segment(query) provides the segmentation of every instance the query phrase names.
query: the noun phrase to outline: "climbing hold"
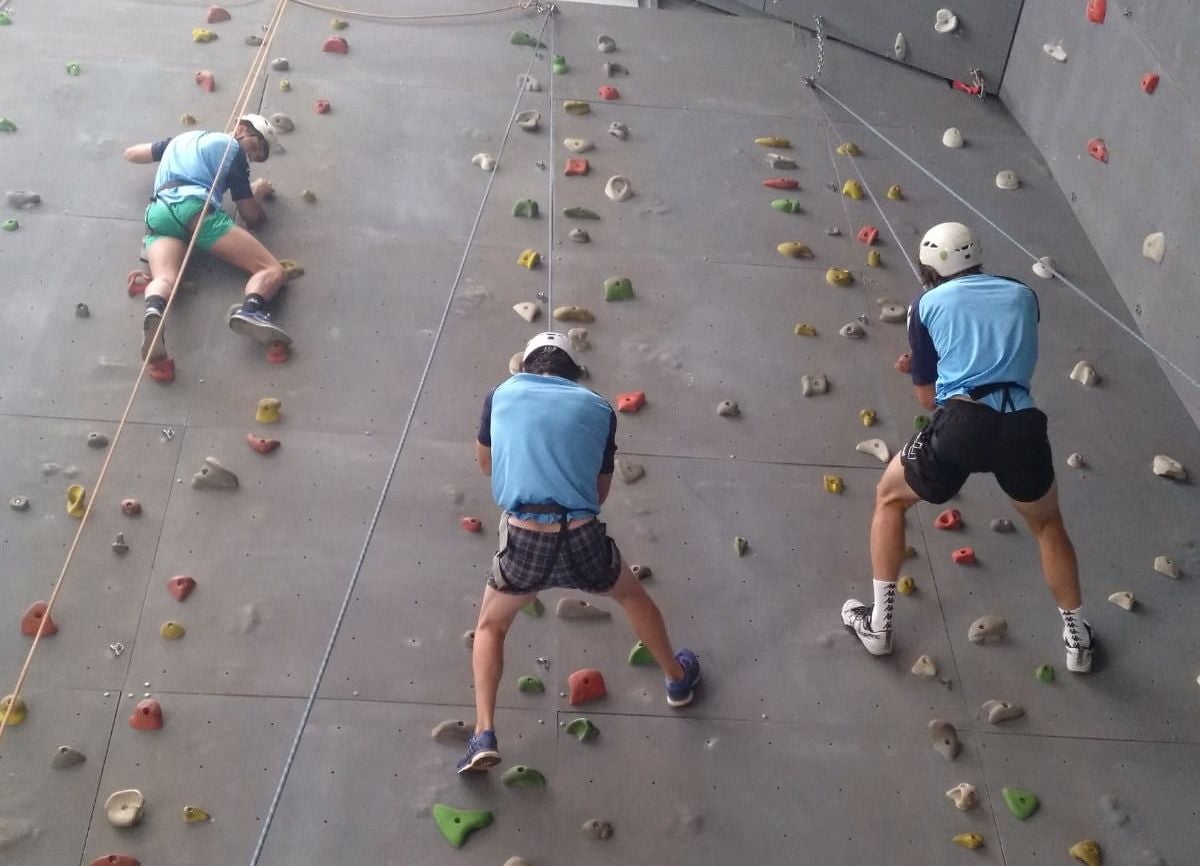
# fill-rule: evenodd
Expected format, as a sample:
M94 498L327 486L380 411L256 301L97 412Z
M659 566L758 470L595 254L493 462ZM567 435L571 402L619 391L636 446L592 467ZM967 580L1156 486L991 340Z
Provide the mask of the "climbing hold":
M736 402L731 400L722 400L717 407L717 415L724 417L737 417L740 413L740 408Z
M441 804L435 804L432 808L432 815L443 837L455 848L461 848L472 833L491 825L493 821L493 814L489 811L460 810Z
M105 448L108 444L109 440L106 436L98 432L89 432L86 439L86 443L88 447L99 449Z
M539 128L541 116L539 111L534 110L526 110L519 113L515 119L516 125L522 129L530 132L535 131Z
M65 745L61 745L56 748L50 763L52 769L64 769L82 763L86 760L86 756L78 750L72 747Z
M343 30L349 27L349 22L335 17L330 20L330 27L334 30Z
M872 249L868 251L868 253L866 262L868 267L879 267L881 264L881 256L878 250Z
M849 179L843 184L842 191L842 195L855 200L861 200L864 196L864 192L862 187L858 181L853 179Z
M1018 189L1019 185L1019 181L1014 171L1006 169L998 172L995 178L995 184L999 189L1009 191Z
M790 178L783 177L767 179L763 181L763 186L774 189L787 190L796 190L799 186L798 181Z
M1049 256L1040 257L1031 267L1034 273L1041 278L1046 279L1053 279L1057 268L1056 264L1053 258Z
M934 30L940 34L944 34L954 32L958 26L958 18L952 10L946 8L942 8L937 10L935 17Z
M627 125L623 123L614 121L608 127L608 134L613 136L622 141L626 140L629 135L629 130Z
M279 448L281 444L279 440L260 437L248 432L246 435L246 441L249 447L257 453L265 455Z
M327 53L344 54L348 54L348 42L344 37L336 35L331 35L323 42L322 51Z
M523 91L534 92L539 92L541 89L540 81L535 77L527 73L523 73L517 76L518 85Z
M193 28L192 33L192 41L198 43L207 43L215 40L219 37L216 33L203 28Z
M1119 607L1127 611L1131 611L1135 603L1135 599L1133 593L1126 591L1120 591L1112 593L1108 597L1109 601Z
M528 694L539 694L544 692L545 688L543 683L538 677L530 675L526 675L519 678L517 682L518 691Z
M238 480L237 475L222 466L215 457L209 456L205 458L205 465L193 475L191 486L195 489L230 489L238 487Z
M211 815L205 810L199 807L190 805L187 805L182 808L181 813L183 820L187 823L203 823L211 820Z
M960 811L970 811L976 808L979 804L979 800L975 787L965 782L957 785L953 788L946 792L946 796L953 801L956 808Z
M22 616L20 626L21 634L27 636L33 636L37 634L40 627L42 637L47 637L56 634L58 630L57 626L51 617L46 614L47 604L43 601L37 601L30 606Z
M562 209L563 216L571 219L586 220L600 220L599 214L591 210L582 207L574 206Z
M11 218L4 221L0 226L4 231L11 232L17 231L20 225L18 220Z
M519 256L517 262L519 265L528 269L535 269L541 262L541 257L540 253L532 249L525 249ZM527 321L532 321L532 319L527 319Z
M9 119L4 117L0 117L0 132L15 132L19 128Z
M243 41L247 46L254 47L261 46L263 41L262 38L253 34L244 37Z
M939 514L935 521L935 525L938 529L947 530L956 530L962 527L961 513L955 509L946 509Z
M268 118L272 131L278 134L286 134L294 131L295 127L294 121L285 113L277 112L272 114Z
M949 722L938 719L933 719L928 723L927 730L934 750L948 760L954 760L960 752L961 746L955 726Z
M181 624L175 621L166 621L160 627L160 635L163 639L170 640L179 640L185 635L186 631L185 627Z
M1104 22L1106 14L1106 0L1088 0L1086 10L1086 14L1089 21L1098 24Z
M576 154L588 152L594 148L592 140L585 138L567 138L563 140L563 146L569 151Z
M937 671L936 666L931 656L927 655L921 655L915 661L910 670L913 675L922 677L931 678L937 675Z
M67 62L65 69L68 75L75 77L79 76L81 73L81 66L77 61Z
M535 219L539 217L539 207L537 202L533 199L525 198L515 202L512 208L512 216Z
M140 866L140 861L131 856L123 854L111 854L94 859L88 866Z
M122 532L118 532L114 540L110 546L114 553L121 555L128 553L129 547Z
M593 669L582 669L571 674L568 680L570 705L578 705L586 702L603 698L606 694L604 679L600 671Z
M1001 790L1003 798L1011 811L1020 820L1026 820L1039 808L1039 800L1033 792L1011 787L1006 787Z
M290 67L289 59L282 57L271 59L270 66L272 70L281 72L285 71L289 71Z
M806 397L828 393L829 385L827 378L824 374L805 374L800 377L801 393Z
M877 414L873 409L865 408L859 411L859 418L864 427L870 427L874 425L877 419Z
M1107 146L1103 139L1097 137L1089 140L1087 144L1088 153L1097 160L1103 163L1107 163L1109 154Z
M1166 241L1164 233L1160 232L1156 232L1147 235L1143 242L1142 251L1143 256L1157 264L1161 264L1165 255L1165 247Z
M1160 454L1154 456L1152 464L1152 470L1155 475L1162 477L1168 477L1176 480L1183 481L1187 479L1188 474L1184 466L1176 460L1166 455Z
M589 333L587 329L583 328L573 328L568 330L567 336L575 350L582 351L590 348L590 344L588 340Z
M880 320L886 323L898 323L905 322L907 318L907 308L902 304L890 298L880 298L876 300L879 307L879 316ZM868 264L870 257L869 252Z
M18 209L26 209L34 207L42 203L41 195L33 191L18 190L6 192L6 199L9 206Z
M0 721L10 727L18 726L27 718L27 705L23 698L9 694L0 699Z
M734 551L736 556L740 558L744 556L748 550L749 546L747 539L741 536L735 536L733 542Z
M545 787L546 779L541 772L533 768L522 765L516 765L505 771L501 778L502 783L511 787Z
M630 665L637 666L645 666L654 664L654 659L648 648L640 640L635 643L628 656L628 661Z
M793 159L774 153L768 153L764 157L772 168L780 170L789 170L797 168L797 164Z
M1071 453L1066 459L1067 465L1072 468L1081 468L1085 466L1085 462L1082 456L1078 453Z
M869 246L874 244L878 239L879 232L876 227L868 225L864 225L858 232L856 236L856 240Z
M547 47L528 33L519 30L513 32L510 37L510 42L512 45L523 46L539 49Z
M618 459L615 461L617 473L623 482L627 484L632 484L641 479L645 473L645 469L641 464L630 462L624 459Z
M541 313L541 309L536 303L530 302L520 302L512 306L513 310L524 320L531 323L537 319Z
M847 140L841 144L835 149L838 155L854 157L861 155L861 151L855 142L851 140Z
M954 126L946 129L943 135L942 142L945 147L953 149L963 148L964 144L964 139L960 130Z
M581 831L585 835L595 839L608 839L613 833L613 828L610 822L591 819L582 824Z
M1158 86L1160 77L1158 73L1149 72L1143 75L1140 84L1141 89L1147 94L1153 94Z
M964 565L976 564L976 558L972 547L963 547L952 552L952 561L957 564Z
M28 509L29 505L29 501L27 497L23 496L13 496L9 502L10 508L17 511L24 511Z
M231 15L228 10L221 6L217 5L209 6L207 13L206 23L218 23L231 20Z
M182 602L189 596L196 586L196 581L191 576L183 575L179 575L173 577L168 580L167 585L168 592L178 601Z
M985 702L981 708L986 715L989 723L994 725L1025 716L1025 710L1018 704L1003 700L993 699Z
M628 69L619 63L611 62L607 62L603 64L604 73L606 77L611 78L621 74L628 75L629 73Z
M147 731L158 730L163 727L163 715L161 706L157 700L152 698L146 698L139 702L129 720L129 726L135 729Z
M431 736L434 740L442 742L451 741L467 741L473 734L472 729L462 720L451 719L440 722L431 730Z
M802 209L798 200L786 198L774 199L770 204L770 207L778 212L791 213L800 213Z
M609 85L603 85L598 88L598 94L603 100L612 101L619 99L620 95L618 90L615 86Z
M1094 840L1087 839L1077 842L1068 849L1068 853L1074 858L1090 866L1100 866L1101 862L1101 850L1099 844Z
M586 308L569 305L555 308L552 313L554 320L587 323L591 323L595 321L594 315Z
M1088 361L1079 361L1073 368L1069 376L1069 378L1080 383L1086 387L1091 387L1099 381L1099 377L1094 367Z
M215 81L214 74L209 70L203 69L195 73L194 78L198 85L207 92L213 92L215 89Z
M606 609L593 605L583 598L561 598L556 605L556 617L571 620L588 619L605 619L610 617L611 613Z
M873 456L881 462L886 463L891 459L890 449L884 440L877 438L873 438L858 443L855 448L856 451Z
M111 826L118 827L130 827L136 825L142 818L145 802L145 798L138 789L126 789L117 791L110 795L105 802L106 817Z
M801 322L794 324L793 333L798 336L806 336L813 337L817 336L817 330L810 324Z
M965 848L974 850L979 848L985 843L982 835L976 832L969 832L956 835L953 838L953 842Z
M1161 555L1154 558L1153 567L1155 571L1168 577L1174 579L1178 579L1182 573L1172 557Z
M494 170L496 165L496 158L484 151L473 156L471 161L475 166L479 167L482 171L489 172Z
M885 194L887 199L892 200L903 200L903 193L901 187L894 184L889 186Z
M633 195L632 187L628 179L621 175L613 175L606 183L604 190L606 196L611 200L619 202L625 201Z
M1043 683L1049 683L1053 681L1055 677L1054 669L1051 665L1043 664L1036 668L1034 674L1036 679Z
M839 335L845 338L852 339L860 339L865 337L866 333L861 323L856 320L846 324L839 329Z
M896 59L902 61L906 58L907 52L907 42L903 32L898 32L894 42L893 49L894 55Z
M460 519L460 527L469 532L478 532L482 531L482 523L479 518L471 516L465 516Z
M827 283L833 286L840 287L845 287L851 285L854 281L852 273L848 270L835 268L831 268L827 270L825 277Z
M257 404L255 418L258 423L274 423L280 420L281 399L270 397L260 398Z
M605 301L613 301L628 300L634 298L634 293L631 280L627 277L614 276L605 279L604 283Z
M787 149L792 147L790 140L784 137L778 136L768 136L764 137L759 137L754 139L754 143L765 147Z
M563 55L556 54L552 56L551 65L552 73L556 75L560 75L564 74L568 71L568 67L566 59Z
M600 732L598 727L589 719L585 717L580 717L572 720L565 726L565 732L575 737L581 742L585 742L598 736Z
M86 509L86 489L81 485L69 485L67 492L67 513L71 516L77 518L82 518Z
M900 577L897 582L896 588L899 593L906 596L913 594L916 590L915 580L910 576L905 575Z
M563 105L565 113L572 115L584 115L590 113L590 104L585 101L575 100L566 100Z
M990 523L990 527L992 531L1003 533L1010 533L1016 530L1012 520L1005 518L995 518Z
M75 316L78 318L86 318L90 317L90 310L87 304L83 302L77 302L75 305ZM11 222L15 224L15 220L10 220L5 223Z
M844 480L841 476L835 475L823 475L823 486L826 492L834 494L840 494L844 492Z
M646 565L634 563L629 567L634 577L641 581L648 579L653 576L652 569Z
M616 48L616 44L614 39L606 35L599 35L597 38L597 50L603 53L612 53Z
M314 101L314 112L318 114L326 114L330 112L331 108L331 103L329 100L322 99Z
M590 169L589 161L584 158L572 158L566 160L564 171L564 176L586 176Z
M991 643L996 642L1004 638L1007 632L1007 622L1004 618L993 615L985 615L975 620L971 625L968 632L968 638L971 643Z
M791 258L808 259L812 259L814 255L811 249L805 244L795 241L783 242L777 246L777 251L781 254Z
M629 413L635 413L641 409L646 403L646 395L644 391L636 391L616 395L618 412Z

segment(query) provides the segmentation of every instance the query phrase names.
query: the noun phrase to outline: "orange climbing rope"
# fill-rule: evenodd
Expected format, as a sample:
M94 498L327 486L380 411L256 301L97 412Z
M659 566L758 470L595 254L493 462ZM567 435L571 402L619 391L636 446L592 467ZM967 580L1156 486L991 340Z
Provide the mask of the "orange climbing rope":
M93 489L59 575L55 582L31 645L21 667L11 694L13 704L20 695L47 622L51 620L51 612L63 586L94 504L98 499L114 453L144 379L149 363L149 353L141 364L131 392L103 461ZM242 115L255 82L265 67L270 47L288 0L277 0L263 40L256 53L225 128L231 132L238 117ZM153 339L157 343L176 297L178 288L195 247L197 236L211 206L211 195L216 183L215 177L190 239ZM0 740L7 728L9 712L4 712L0 719ZM234 142L231 138L221 159L222 165Z
M381 21L411 21L462 18L484 16L513 10L534 8L543 12L546 5L536 0L528 0L498 8L456 13L434 13L418 15L396 15L368 12L325 5L305 0L291 0L298 5L335 14Z

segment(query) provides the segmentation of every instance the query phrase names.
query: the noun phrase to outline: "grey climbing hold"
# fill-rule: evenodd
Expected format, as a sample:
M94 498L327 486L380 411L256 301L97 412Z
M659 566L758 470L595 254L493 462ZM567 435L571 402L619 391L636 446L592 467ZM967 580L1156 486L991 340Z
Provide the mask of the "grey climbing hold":
M852 321L842 326L839 330L839 335L845 338L852 339L860 339L865 337L866 333L861 323L857 321Z
M612 615L608 610L596 606L581 598L561 598L556 605L556 616L563 619L573 620L592 619L603 619L608 618Z
M1022 706L1005 700L993 699L985 702L981 708L986 715L989 723L995 725L1025 716L1025 711Z
M1100 797L1100 806L1105 815L1107 822L1113 827L1125 825L1129 820L1129 814L1122 809L1115 794L1107 793Z
M873 456L881 462L886 463L890 460L891 456L889 447L884 440L877 438L872 438L858 443L855 448L856 451Z
M623 123L614 121L608 126L608 134L613 136L620 140L626 140L629 134L629 130L627 125Z
M581 228L574 228L569 231L568 238L575 243L588 243L590 240L590 236L588 232Z
M122 532L118 532L114 540L111 545L113 552L119 555L125 554L129 551L129 547Z
M930 678L937 676L936 664L931 656L925 654L918 657L910 669L912 674L916 676Z
M1042 47L1044 52L1052 59L1060 63L1065 63L1068 58L1067 52L1062 46L1062 41L1052 43L1044 43Z
M312 190L307 188L301 191L301 199L310 204L316 203L317 199L316 193Z
M991 643L999 641L1005 637L1007 632L1007 622L1004 618L994 615L985 615L975 620L970 627L968 633L968 638L971 643Z
M286 58L282 57L271 59L270 64L272 70L281 72L290 70L290 63Z
M536 110L526 110L521 112L516 116L515 121L517 126L526 131L536 131L540 126L541 114Z
M955 726L949 722L938 719L933 719L928 724L927 729L934 750L948 760L953 760L960 754L961 746Z
M595 819L591 819L583 823L581 830L583 834L597 840L607 839L613 835L613 828L610 822Z
M74 313L77 318L86 318L90 317L90 308L85 302L77 302L75 306Z
M569 151L573 153L584 153L592 150L594 146L590 139L584 138L567 138L563 140L563 146Z
M545 787L546 779L541 772L533 768L522 765L515 765L504 772L501 778L502 783L511 787Z
M1071 453L1066 459L1067 465L1072 468L1083 468L1086 464L1081 454L1077 453Z
M607 180L604 190L605 194L611 201L622 202L628 200L633 194L632 186L627 178L621 175L614 175Z
M1073 368L1069 377L1086 387L1091 387L1099 381L1099 377L1095 369L1089 362L1080 360Z
M644 476L645 470L641 464L635 463L622 459L617 459L616 464L617 472L622 481L627 484L633 484Z
M808 397L827 393L829 388L828 381L825 375L821 374L812 375L806 374L800 377L801 392L803 396Z
M1156 572L1173 579L1177 579L1181 576L1181 571L1172 557L1164 555L1160 555L1155 558L1153 563L1153 567Z
M533 92L541 91L541 86L539 80L535 77L526 73L521 73L517 78L518 86L526 91Z
M749 548L748 540L744 537L740 536L734 536L734 544L735 556L742 557L745 555Z
M641 581L651 578L653 575L652 569L647 565L634 563L629 567L634 577Z
M958 19L955 13L951 10L947 8L942 8L937 10L935 16L934 31L940 34L953 33L958 27Z
M898 32L894 42L893 49L894 55L896 59L902 61L906 58L908 48L906 38L902 32Z
M294 131L295 125L289 115L281 112L277 112L270 115L268 119L272 130L277 134L286 134Z
M775 169L786 170L798 168L796 162L790 158L779 154L769 153L764 156L771 167Z
M740 408L736 402L731 400L722 400L717 407L717 415L725 417L737 417L740 413Z
M598 736L600 732L598 727L589 719L585 717L579 717L572 720L565 726L565 730L569 735L574 736L581 742L586 742Z
M1165 245L1166 241L1165 236L1162 232L1156 232L1146 236L1143 242L1142 251L1143 256L1157 264L1161 264L1165 255Z
M841 236L840 228L835 226L831 227L824 228L824 233L828 236L832 237Z
M519 678L517 684L518 690L527 694L539 694L545 691L544 685L540 678L530 675L526 675Z
M253 34L244 37L243 43L251 47L256 47L261 46L263 41L261 37Z
M572 348L578 351L586 350L590 347L588 330L584 328L570 328L567 333L568 338L572 344Z
M977 793L976 788L968 783L963 782L946 792L946 796L953 801L956 808L961 811L970 811L976 808L979 804L979 799Z
M1054 279L1057 268L1056 264L1053 258L1049 256L1042 256L1031 266L1034 274L1043 279Z
M40 194L31 191L19 190L15 190L6 192L6 200L11 207L18 209L24 209L31 208L40 204L42 200Z
M945 147L953 149L958 149L963 147L965 142L962 132L956 127L950 127L945 130L942 138L942 142Z
M1154 456L1152 463L1152 470L1154 474L1160 477L1166 477L1181 481L1187 480L1188 475L1187 470L1180 462L1166 455L1160 454Z
M88 447L99 449L105 448L109 442L108 438L100 432L89 432L87 436L86 443Z
M612 53L616 48L615 40L611 37L603 34L597 37L597 49L602 53Z
M1112 593L1108 597L1109 601L1119 607L1127 611L1131 611L1135 603L1135 599L1133 593L1128 591L1120 591Z
M540 317L541 313L541 309L538 304L531 302L519 302L513 306L513 310L524 320L531 323Z
M465 648L469 651L473 650L475 635L474 629L464 632L461 639Z
M51 761L51 767L54 769L65 769L83 762L87 759L84 754L71 746L63 745L59 745L56 749Z
M451 719L440 722L431 730L431 738L440 742L460 741L465 742L469 740L473 733L473 728L463 720Z
M121 828L134 826L142 819L146 799L138 789L126 789L117 791L110 795L105 803L106 818L112 826Z
M990 527L993 531L1001 533L1010 533L1015 531L1015 526L1011 520L1006 518L995 518L990 523Z
M239 484L237 475L224 467L220 463L215 457L209 456L205 458L205 466L193 475L191 486L195 489L228 489L237 488Z
M28 509L29 505L29 501L27 497L23 496L15 496L9 499L10 508L16 511L24 511Z
M906 321L907 317L907 308L902 304L894 300L886 298L877 299L877 304L879 307L879 316L880 320L886 323L901 323Z
M1005 169L997 173L995 180L995 184L999 189L1007 191L1015 190L1019 188L1019 180L1015 172L1009 169Z
M607 78L612 78L618 75L628 75L629 73L628 69L619 63L613 62L606 62L604 65L604 73Z

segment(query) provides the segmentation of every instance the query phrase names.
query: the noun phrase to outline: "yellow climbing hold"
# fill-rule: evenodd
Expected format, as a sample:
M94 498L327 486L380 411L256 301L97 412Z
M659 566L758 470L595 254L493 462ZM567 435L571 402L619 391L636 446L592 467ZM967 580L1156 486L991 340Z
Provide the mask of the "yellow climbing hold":
M177 640L182 638L186 632L183 625L174 621L165 621L160 628L160 636L167 640Z
M914 579L910 576L905 575L898 579L896 588L899 593L903 595L910 595L914 592L916 588Z
M282 92L289 92L291 89L290 81L287 79L281 79L279 83L279 90Z
M858 156L862 154L856 143L851 140L848 140L837 147L836 151L838 155L847 156Z
M594 315L588 309L575 306L562 306L554 309L552 316L556 320L573 322L590 323L595 321Z
M841 494L844 490L844 481L841 476L833 475L823 475L823 482L824 488L828 493Z
M868 251L866 264L870 267L879 267L881 264L881 257L879 251L873 249Z
M77 518L82 518L86 509L86 489L81 485L70 485L67 491L67 513L71 516Z
M260 398L257 405L255 418L258 423L274 423L280 420L281 403L281 399L270 397Z
M181 114L180 121L181 125L188 126L192 126L196 125L197 121L196 117L190 113Z
M1080 841L1071 846L1068 852L1072 857L1090 866L1100 866L1101 862L1101 850L1097 842L1089 839Z
M777 251L782 255L793 258L812 259L814 255L811 249L805 244L798 242L793 241L781 243L777 247Z
M790 148L791 144L790 140L784 137L776 136L769 136L765 137L760 137L755 139L755 144L772 148Z
M835 268L831 268L826 271L825 279L830 285L838 287L845 287L851 285L854 281L851 272L847 270Z
M859 415L860 419L864 427L870 427L874 425L877 419L877 414L873 409L865 408L859 411Z
M304 275L305 271L304 268L294 261L289 259L281 259L279 262L284 271L286 281L290 282Z
M518 257L518 264L526 268L531 269L535 268L541 261L541 256L539 252L531 249L526 249Z
M984 844L984 840L981 834L974 832L969 833L964 833L953 837L953 841L962 847L974 850L979 848Z
M813 337L817 336L817 331L812 325L802 322L795 324L793 331L796 336L806 336Z
M886 197L890 200L903 200L903 194L900 185L890 185L886 192Z
M195 806L188 805L182 808L182 816L184 821L188 823L197 823L206 822L211 820L211 815L202 808Z
M198 43L205 43L213 41L218 38L217 34L204 28L193 28L192 33L192 41Z
M563 103L564 110L567 114L576 115L582 115L590 113L590 105L587 101L573 100L568 100Z
M25 719L27 714L27 708L23 699L12 695L8 695L0 699L0 721L3 721L7 714L7 726L19 726Z
M336 17L331 19L330 24L331 29L336 30L341 30L346 29L350 24L346 21Z
M860 200L865 196L862 188L858 181L851 179L845 182L842 189L842 194L855 200Z

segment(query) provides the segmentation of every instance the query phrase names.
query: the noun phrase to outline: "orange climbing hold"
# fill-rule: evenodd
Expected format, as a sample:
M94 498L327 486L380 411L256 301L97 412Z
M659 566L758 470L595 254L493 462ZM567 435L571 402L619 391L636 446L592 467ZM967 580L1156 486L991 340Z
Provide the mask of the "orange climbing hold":
M947 530L955 530L962 527L961 513L955 509L946 509L937 516L935 524L938 529Z
M1158 73L1149 72L1142 77L1140 86L1145 93L1150 94L1154 93L1160 81L1160 77Z
M314 111L319 114L326 114L330 112L331 108L331 104L329 100L317 100L314 104Z
M1106 0L1088 0L1086 13L1089 21L1099 24L1104 22L1106 15Z
M140 861L130 855L122 854L111 854L95 858L88 866L141 866Z
M139 702L129 720L130 726L137 730L151 731L161 729L163 725L163 715L161 707L158 701L152 698L148 698Z
M799 184L797 180L790 178L780 177L778 178L771 178L763 181L763 186L774 189L789 190L793 190L798 188Z
M566 166L564 171L564 175L569 176L586 176L590 168L589 161L585 158L571 158L566 160Z
M214 5L209 7L206 19L206 23L218 23L230 20L232 17L229 11L223 7L218 5Z
M266 359L269 363L280 364L287 362L290 356L290 351L287 344L280 342L273 342L267 347Z
M21 619L21 634L32 637L37 634L40 625L42 638L56 634L58 629L52 618L46 614L47 606L44 601L37 601L26 610Z
M463 529L470 532L478 532L482 531L482 523L479 518L471 516L461 517L460 524Z
M610 101L616 100L620 98L620 94L616 87L609 85L605 85L598 88L598 94L602 99Z
M189 596L196 586L196 581L191 576L183 575L179 575L169 579L167 584L168 592L178 601L182 602Z
M247 443L252 450L259 454L268 454L280 447L280 441L275 439L269 439L257 436L252 433L246 433L246 439Z
M1102 138L1097 137L1089 140L1087 144L1088 153L1097 160L1103 163L1107 163L1109 154L1106 144Z
M197 84L209 93L215 91L215 81L214 74L209 70L203 69L195 73L194 77Z
M130 272L127 278L127 290L130 297L136 296L144 294L147 286L152 279L150 274L141 270L135 270Z
M149 363L147 367L147 372L151 379L158 382L166 384L174 381L175 377L175 363L173 359L169 357L164 357Z
M574 706L602 698L606 696L606 689L604 679L600 671L595 669L584 669L572 673L568 679L569 691L569 703Z
M617 407L619 412L628 413L635 413L646 404L646 396L644 391L636 391L617 395Z
M343 37L335 35L331 35L325 40L322 50L327 53L348 54L348 41Z
M872 245L877 241L879 233L878 229L874 226L864 225L858 232L856 237L858 241L868 245Z
M966 565L975 564L976 560L973 548L965 547L952 552L952 561L957 564Z

